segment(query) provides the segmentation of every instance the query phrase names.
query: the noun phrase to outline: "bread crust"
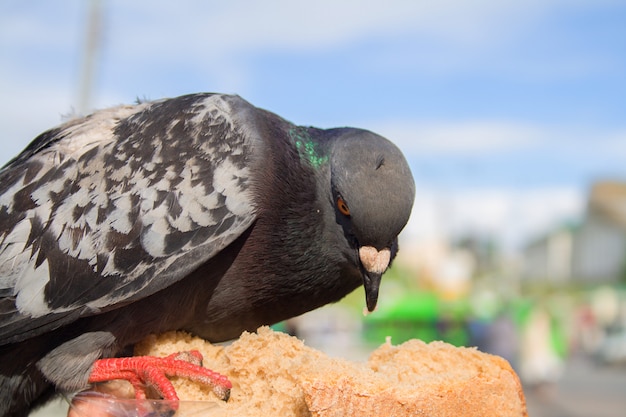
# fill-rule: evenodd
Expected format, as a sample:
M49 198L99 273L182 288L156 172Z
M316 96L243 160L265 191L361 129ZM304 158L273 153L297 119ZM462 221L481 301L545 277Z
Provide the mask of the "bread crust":
M307 346L296 338L262 327L255 333L245 333L229 346L214 345L182 332L172 332L148 338L136 346L136 354L162 356L185 350L197 349L205 356L204 366L227 375L233 384L230 400L226 403L217 400L209 389L187 380L175 378L173 382L181 400L217 401L225 416L265 417L271 415L327 417L376 416L404 417L413 416L445 417L452 416L496 416L527 417L525 401L519 378L506 360L471 348L458 348L442 342L425 343L415 339L395 347L387 342L373 352L366 363L333 358Z

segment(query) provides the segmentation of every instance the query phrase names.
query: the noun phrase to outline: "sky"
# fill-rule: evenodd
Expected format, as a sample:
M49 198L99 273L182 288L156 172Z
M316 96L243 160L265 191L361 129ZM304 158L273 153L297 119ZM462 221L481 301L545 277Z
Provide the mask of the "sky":
M143 99L154 99L204 91L234 93L297 124L321 127L353 126L372 130L392 140L404 151L415 177L417 189L414 211L405 235L417 240L471 236L494 239L508 248L519 248L561 224L583 219L589 187L597 180L626 180L626 1L600 0L450 0L322 1L272 0L257 1L147 0L100 0L101 14L90 100L86 110L80 103L80 86L84 71L90 1L1 0L0 9L0 161L8 161L41 132L60 123L68 115Z

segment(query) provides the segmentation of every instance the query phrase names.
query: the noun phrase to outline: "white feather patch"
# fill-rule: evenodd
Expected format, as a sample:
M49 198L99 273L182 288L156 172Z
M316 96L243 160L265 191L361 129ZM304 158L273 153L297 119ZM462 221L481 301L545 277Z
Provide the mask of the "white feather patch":
M241 169L238 168L227 159L215 168L213 185L216 190L226 196L226 206L234 215L239 216L248 214L250 210L250 196L245 191L239 183L243 179L247 178L249 173L247 168Z
M49 268L48 261L46 260L38 267L34 269L34 264L31 263L22 270L22 274L17 281L15 289L16 297L15 303L18 310L23 314L29 315L32 317L39 317L49 313L50 309L45 299L44 290L49 281Z

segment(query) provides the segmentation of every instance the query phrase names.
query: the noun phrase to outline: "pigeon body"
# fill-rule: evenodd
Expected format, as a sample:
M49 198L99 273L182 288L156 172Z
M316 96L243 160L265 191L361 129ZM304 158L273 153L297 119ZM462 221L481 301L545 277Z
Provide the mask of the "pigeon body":
M206 93L102 110L43 133L0 171L0 416L21 416L56 393L85 389L94 360L126 354L130 347L148 334L181 328L214 342L236 338L243 331L278 322L340 299L359 286L364 284L368 309L375 308L380 278L397 252L397 236L407 222L414 200L414 183L406 161L399 150L386 139L365 130L346 128L324 130L294 125L274 114L257 108L238 97Z

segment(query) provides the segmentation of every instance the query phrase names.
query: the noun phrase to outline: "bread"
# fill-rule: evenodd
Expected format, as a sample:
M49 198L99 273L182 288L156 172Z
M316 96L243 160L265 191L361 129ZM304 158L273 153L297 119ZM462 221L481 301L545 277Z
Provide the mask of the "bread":
M484 353L472 348L458 348L442 342L425 343L414 339L396 347L387 342L373 352L367 364L332 358L307 346L296 338L262 327L255 333L245 333L229 346L216 346L182 332L172 332L148 338L136 346L136 354L162 356L175 352L197 349L204 355L204 366L227 375L233 384L230 401L226 402L217 401L210 389L181 378L174 378L173 382L181 400L198 400L215 402L222 412L212 412L208 415L247 417L290 416L304 417L359 416L427 416L432 417L455 416L527 416L525 401L518 377L508 363L502 358Z

